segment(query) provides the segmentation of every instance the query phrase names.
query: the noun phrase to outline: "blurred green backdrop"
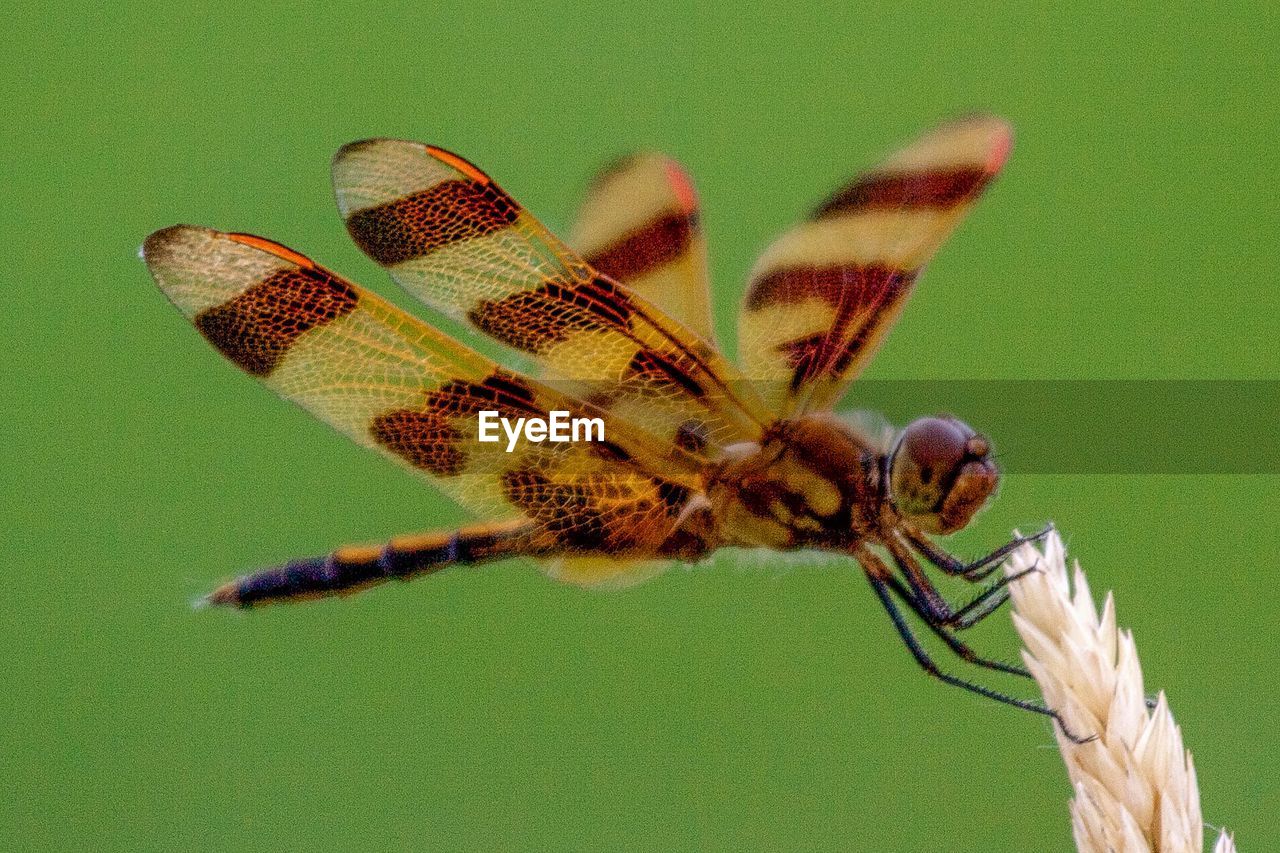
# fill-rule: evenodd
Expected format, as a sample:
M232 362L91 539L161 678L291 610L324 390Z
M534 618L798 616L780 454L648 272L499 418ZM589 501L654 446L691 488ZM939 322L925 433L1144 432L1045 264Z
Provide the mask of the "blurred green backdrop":
M936 263L870 372L875 377L1278 378L1277 17L1268 3L1019 10L1004 4L667 5L483 4L131 4L122 12L76 3L9 11L0 43L4 209L3 541L8 588L0 603L5 666L0 701L0 846L11 848L177 849L204 848L1069 850L1068 788L1046 723L931 682L917 671L856 571L841 566L726 559L616 595L555 586L527 565L457 572L343 601L238 614L190 612L187 601L230 573L351 542L450 523L461 516L417 481L353 447L223 363L157 293L135 253L145 233L176 221L268 234L401 299L346 238L330 197L327 160L340 143L374 134L422 138L465 153L555 227L564 228L588 175L606 159L641 145L666 149L689 164L703 192L722 330L728 331L750 261L766 239L857 168L938 119L978 107L1010 116L1020 136L1007 173ZM1206 820L1237 829L1243 850L1280 847L1276 568L1280 477L1017 476L957 548L970 553L1053 517L1099 589L1116 589L1122 621L1135 628L1150 687L1167 689L1199 769ZM986 647L1013 654L1013 630L1000 618L978 636ZM1122 411L1117 424L1160 418L1160 412Z

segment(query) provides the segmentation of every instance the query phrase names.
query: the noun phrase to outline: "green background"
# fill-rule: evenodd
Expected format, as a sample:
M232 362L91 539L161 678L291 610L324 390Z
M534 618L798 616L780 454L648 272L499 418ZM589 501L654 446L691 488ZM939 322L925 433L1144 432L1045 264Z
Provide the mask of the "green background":
M386 4L133 4L111 15L88 3L7 11L1 47L3 190L3 546L0 847L116 849L237 848L1069 850L1066 780L1046 722L933 683L917 671L855 569L840 564L728 556L624 593L592 593L548 583L530 565L457 572L340 601L240 614L191 612L187 601L236 571L461 518L422 483L346 443L221 362L157 292L134 253L149 230L180 221L271 235L390 295L395 289L350 243L333 208L326 165L340 143L377 134L427 139L481 163L554 228L564 228L591 171L632 147L661 147L687 162L703 193L721 328L728 332L746 271L763 242L854 170L938 119L979 107L1007 114L1020 134L1007 174L939 258L869 373L874 377L1277 378L1277 17L1268 3L1021 10L1003 3L736 7L542 4ZM1243 850L1280 847L1276 476L1024 476L1008 477L998 502L954 546L970 554L1053 517L1099 589L1116 589L1121 620L1135 629L1150 688L1166 688L1199 770L1206 820L1238 830ZM1005 656L1017 647L1007 620L995 619L976 639ZM1160 411L1115 411L1116 428L1158 431Z

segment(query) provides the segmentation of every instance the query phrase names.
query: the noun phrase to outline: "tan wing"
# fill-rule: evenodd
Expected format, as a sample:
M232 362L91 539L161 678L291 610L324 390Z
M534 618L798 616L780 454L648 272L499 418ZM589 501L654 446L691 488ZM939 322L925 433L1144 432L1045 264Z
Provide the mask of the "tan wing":
M174 226L149 236L142 253L160 288L211 344L235 364L357 441L424 475L465 506L488 518L527 519L537 535L523 540L531 552L569 554L649 554L666 537L692 489L700 485L696 468L664 458L658 477L641 460L656 452L646 437L609 418L603 443L519 443L512 453L501 443L478 442L478 412L491 409L505 417L546 416L554 408L585 415L600 414L544 386L508 371L375 296L280 245L261 238L189 226Z
M591 267L629 287L709 343L714 341L705 238L701 230L699 201L691 177L676 161L652 151L627 156L600 172L590 185L569 240Z
M924 266L1004 165L1013 138L1007 122L994 116L974 116L943 125L916 140L833 195L805 221L786 232L767 248L755 266L739 320L739 345L745 374L762 385L767 405L784 417L834 407L850 382L862 370L901 311Z
M457 156L431 146L395 140L372 140L345 146L335 157L333 168L337 200L354 241L410 292L441 312L469 323L494 339L537 358L551 378L569 381L577 394L662 439L694 453L759 436L765 416L756 401L746 398L729 363L717 352L625 286L599 274L564 245L479 169Z

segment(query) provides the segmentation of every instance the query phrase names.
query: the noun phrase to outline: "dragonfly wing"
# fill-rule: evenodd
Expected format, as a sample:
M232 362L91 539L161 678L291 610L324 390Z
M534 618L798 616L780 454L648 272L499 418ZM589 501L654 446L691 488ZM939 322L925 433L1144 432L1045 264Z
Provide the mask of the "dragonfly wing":
M757 261L739 317L739 346L746 375L761 382L768 407L785 417L832 408L867 363L902 310L923 268L1002 168L1012 143L1011 128L1001 119L991 116L974 116L937 127L860 176L828 199L805 221L779 236Z

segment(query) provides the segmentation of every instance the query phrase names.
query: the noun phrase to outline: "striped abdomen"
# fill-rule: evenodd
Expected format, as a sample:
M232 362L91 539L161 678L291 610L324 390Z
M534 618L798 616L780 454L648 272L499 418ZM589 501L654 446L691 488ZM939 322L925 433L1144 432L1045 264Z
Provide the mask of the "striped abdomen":
M380 546L352 546L341 548L326 556L293 561L284 565L255 572L223 585L203 599L202 604L249 607L263 604L353 593L388 580L404 580L438 571L453 565L469 565L521 555L535 556L542 550L535 544L532 524L521 521L502 524L479 524L452 531L400 537Z

